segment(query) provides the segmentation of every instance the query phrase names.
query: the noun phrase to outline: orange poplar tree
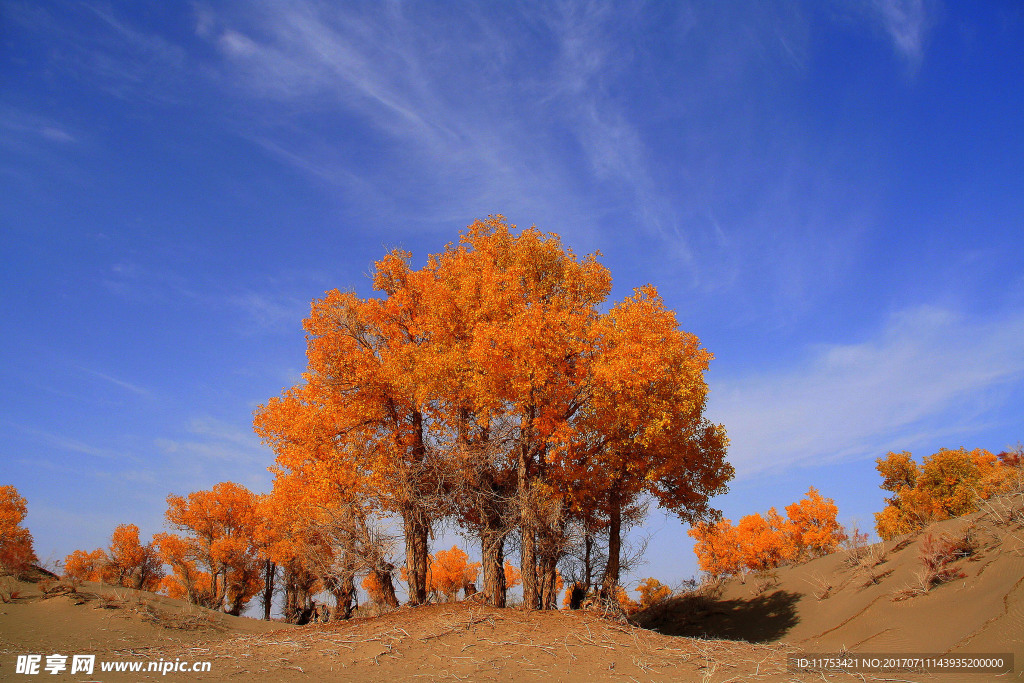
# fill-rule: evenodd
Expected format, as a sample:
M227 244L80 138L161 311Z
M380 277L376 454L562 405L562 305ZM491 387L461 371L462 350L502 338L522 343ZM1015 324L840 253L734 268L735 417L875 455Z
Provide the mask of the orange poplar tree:
M968 514L977 510L979 501L1013 490L1023 479L1020 458L1007 451L997 456L983 449L968 451L963 448L953 450L944 448L926 458L918 465L909 452L891 452L876 461L876 468L884 480L880 487L895 494L886 499L886 507L876 515L876 530L881 538L888 540L900 535L917 532L929 523Z
M822 497L815 487L810 487L806 498L785 508L790 527L790 533L794 535L793 541L797 548L798 554L806 559L823 556L835 551L847 537L841 524L837 521L838 509L833 499Z
M652 577L642 580L636 590L640 596L638 610L646 609L667 599L672 596L672 589Z
M107 561L107 554L101 547L91 552L76 550L66 557L63 563L63 577L76 584L85 581L104 581L103 570Z
M743 558L739 535L736 528L729 519L721 519L714 523L698 522L687 533L696 540L694 550L698 560L698 565L701 570L715 577L732 575L738 573L743 565Z
M140 543L138 526L131 524L123 524L116 527L112 535L110 546L105 550L100 548L88 553L78 549L64 559L64 577L74 582L87 581L99 581L114 585L151 591L159 590L164 576L163 564L154 541L144 545Z
M707 388L702 377L711 356L692 335L683 332L652 286L645 287L604 315L598 309L610 291L610 274L592 255L579 260L553 235L532 228L516 232L500 215L470 225L459 241L414 270L407 252L393 251L375 264L373 286L382 296L364 299L334 290L314 302L306 322L308 369L302 382L256 410L255 431L276 450L281 465L293 450L306 459L292 471L326 461L376 513L402 518L410 603L427 600L428 534L434 522L451 517L478 535L482 550L483 593L489 605L505 605L504 546L510 534L518 531L524 603L530 607L554 607L559 576L557 569L573 519L594 519L595 508L607 519L609 544L603 582L607 588L619 582L622 520L647 497L690 521L715 517L708 498L724 490L733 470L725 461L725 430L703 418Z
M771 508L766 515L756 513L742 517L735 527L727 518L714 523L696 523L688 533L697 541L694 548L700 569L714 576L724 576L747 571L765 571L791 562L807 560L833 552L847 536L836 519L838 510L832 498L823 498L815 488L810 487L805 498L786 507L786 518Z
M27 513L27 506L25 498L21 497L13 485L0 486L0 568L17 576L27 570L37 559L33 549L33 541L31 533L21 525Z
M172 534L159 534L155 539L163 561L170 565L186 597L204 606L240 615L246 604L261 589L260 568L253 541L256 524L256 496L243 486L230 482L220 482L210 490L194 492L185 497L169 495L166 517L170 524L188 535L183 537Z
M564 463L576 484L571 489L579 497L578 508L595 501L608 520L608 553L601 589L602 596L610 597L619 580L623 513L642 496L648 497L689 523L713 518L719 514L708 505L712 496L725 491L734 469L724 460L728 441L723 427L704 419L707 389L703 376L712 357L692 334L681 331L674 316L652 286L645 286L611 309L596 325L600 342L591 384L592 398L580 421L580 436L566 444Z
M398 606L393 584L392 539L382 532L377 519L380 515L396 511L395 499L366 468L379 455L372 450L375 442L366 442L354 433L335 434L329 431L324 418L330 414L304 399L312 390L307 386L293 389L280 399L273 400L256 415L257 430L276 451L273 515L282 524L291 529L287 535L292 541L279 547L285 553L282 557L294 571L299 563L318 579L322 587L336 597L334 614L345 616L350 614L355 597L355 575L362 573L374 574L375 592L386 606ZM304 539L300 545L294 539Z
M428 589L430 593L444 597L445 601L450 602L455 600L459 591L465 591L476 582L481 563L468 563L468 553L453 545L451 549L437 551L431 558L428 580Z
M406 272L400 255L392 255L378 263L375 287L395 295L383 300L364 300L335 290L313 303L311 315L306 320L309 368L304 382L257 409L254 423L257 433L285 459L290 450L304 453L311 459L329 462L333 469L349 479L355 474L377 493L377 502L386 510L402 517L409 572L409 592L411 604L425 603L429 531L434 514L428 495L432 487L425 443L423 405L417 401L415 343L418 333L415 323L418 308L412 298L398 293Z
M107 554L107 564L106 573L116 585L151 591L158 589L164 575L163 566L153 541L145 545L140 544L138 526L131 524L122 524L115 528Z

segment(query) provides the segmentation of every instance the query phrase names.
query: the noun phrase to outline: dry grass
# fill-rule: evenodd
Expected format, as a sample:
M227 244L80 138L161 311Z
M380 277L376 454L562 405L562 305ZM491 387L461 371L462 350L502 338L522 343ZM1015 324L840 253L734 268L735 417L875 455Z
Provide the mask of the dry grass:
M959 560L973 556L977 549L978 544L973 526L968 526L960 533L952 536L944 535L936 536L930 533L925 535L921 542L919 550L919 560L922 566L915 574L915 581L905 588L894 593L894 600L904 600L930 592L934 587L966 576L963 571L953 565Z
M1024 490L1018 490L1006 494L978 500L978 509L982 512L982 516L987 518L1001 526L1008 526L1018 524L1024 524Z
M819 602L829 598L834 588L835 588L830 579L825 577L820 574L812 574L810 578L805 578L805 582L809 583L812 587L812 593Z
M77 587L73 582L50 578L46 578L39 581L37 585L38 590L45 596L72 595L77 592Z
M861 574L866 577L864 587L877 584L891 572L877 569L879 566L887 562L889 555L882 542L870 546L866 546L859 550L855 555L851 555L848 559L857 573Z
M97 595L98 604L94 608L99 609L118 610L121 615L129 618L137 617L144 621L167 629L192 631L197 630L225 630L210 611L191 605L187 605L180 609L166 609L154 600L134 593L114 591Z
M8 604L19 598L21 593L17 586L17 583L13 576L5 576L0 579L0 602Z
M754 573L751 589L754 596L761 595L769 590L778 586L780 582L778 571L763 571Z

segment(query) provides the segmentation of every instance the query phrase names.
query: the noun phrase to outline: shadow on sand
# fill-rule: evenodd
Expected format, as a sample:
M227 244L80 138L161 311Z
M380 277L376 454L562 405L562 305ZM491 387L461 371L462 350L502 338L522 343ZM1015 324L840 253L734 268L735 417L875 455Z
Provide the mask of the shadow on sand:
M683 595L651 608L637 615L634 621L639 625L667 635L762 642L779 639L798 622L795 606L801 594L779 590L746 599L734 600L720 600L701 595Z

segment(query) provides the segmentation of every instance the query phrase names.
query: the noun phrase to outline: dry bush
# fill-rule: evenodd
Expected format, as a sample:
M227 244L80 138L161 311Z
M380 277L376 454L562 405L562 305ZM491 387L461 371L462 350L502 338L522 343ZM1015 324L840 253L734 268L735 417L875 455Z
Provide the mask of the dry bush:
M936 537L932 534L927 534L921 543L919 558L924 568L924 579L928 588L964 576L960 570L951 566L956 560L969 555L973 550L966 536L955 538L943 536Z
M865 586L876 584L885 576L891 572L878 571L876 567L888 561L888 553L881 542L864 548L860 550L853 565L856 572L864 574L867 579Z
M161 609L150 599L139 596L113 592L98 595L99 603L96 608L101 609L122 610L125 616L136 615L144 621L169 629L180 630L194 630L223 629L214 614L200 607L189 604L181 611L170 609Z
M819 601L825 600L830 596L834 586L826 577L818 574L814 574L809 578L803 579L812 586L812 591L815 598Z
M890 554L894 554L900 552L908 547L913 544L914 538L912 537L907 537L895 544L889 551Z
M727 577L705 575L699 583L694 582L675 596L671 601L672 604L686 602L693 612L697 612L709 609L720 599Z
M0 584L0 602L7 604L20 597L20 591L17 587L17 584L13 577L5 576Z
M861 557L867 553L869 548L868 539L868 533L860 531L857 525L853 523L852 527L846 530L845 537L841 543L841 550L845 556L845 563L850 566L857 566L860 561Z
M754 573L752 585L752 595L760 595L780 584L780 579L777 571L763 571Z
M1001 526L1024 523L1024 490L1016 490L1016 491L986 499L979 499L978 507L982 512L982 518L986 518ZM1014 485L1019 489L1021 485Z
M69 595L77 592L77 587L74 582L52 578L45 578L38 582L37 587L45 596L50 597L60 595Z
M690 593L696 594L713 599L717 599L721 594L725 583L728 577L721 575L704 574L697 585Z
M919 551L919 557L922 567L915 575L915 583L896 592L893 599L898 600L906 599L929 592L935 586L966 576L961 570L953 565L957 560L971 557L977 549L977 540L971 526L956 536L941 535L937 537L930 533L923 538Z

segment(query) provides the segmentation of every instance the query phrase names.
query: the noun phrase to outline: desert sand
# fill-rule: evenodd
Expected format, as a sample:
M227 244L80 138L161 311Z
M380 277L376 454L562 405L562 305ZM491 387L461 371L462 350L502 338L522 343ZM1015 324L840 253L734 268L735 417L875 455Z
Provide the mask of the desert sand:
M828 556L761 575L739 577L667 600L627 620L619 616L587 611L530 612L519 609L496 609L469 602L403 608L381 616L300 627L222 614L149 593L87 582L75 590L52 579L16 582L10 577L0 578L6 602L0 605L0 679L107 681L151 680L390 681L418 680L701 681L973 681L1024 680L1024 502L1020 496L999 508L933 525L924 534ZM1013 674L985 674L788 672L787 654L845 651L858 653L1014 653L1017 663ZM98 661L210 661L210 672L109 672L20 675L14 672L18 654L52 654L95 654ZM965 540L964 549L949 566L950 581L923 586L921 553L927 535Z

